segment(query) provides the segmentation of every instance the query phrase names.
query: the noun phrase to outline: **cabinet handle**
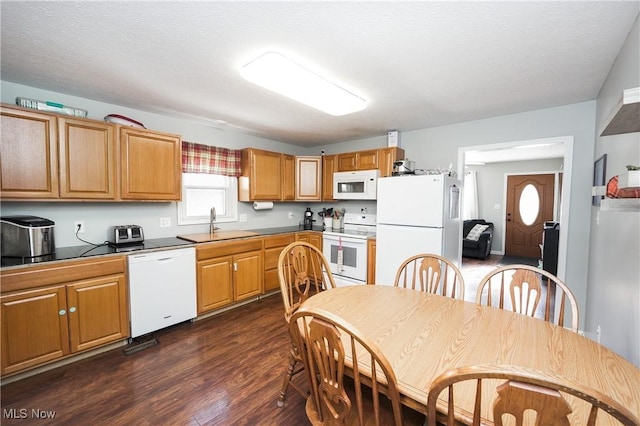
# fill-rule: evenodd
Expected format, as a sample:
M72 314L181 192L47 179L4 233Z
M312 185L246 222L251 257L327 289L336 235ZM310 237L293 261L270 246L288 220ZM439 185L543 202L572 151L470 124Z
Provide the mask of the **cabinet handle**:
M69 310L70 313L72 313L76 312L76 307L70 307Z
M62 316L66 314L66 310L62 309L60 310L59 311L59 315Z
M233 265L233 269L234 271L238 271L238 267L237 262L234 262Z

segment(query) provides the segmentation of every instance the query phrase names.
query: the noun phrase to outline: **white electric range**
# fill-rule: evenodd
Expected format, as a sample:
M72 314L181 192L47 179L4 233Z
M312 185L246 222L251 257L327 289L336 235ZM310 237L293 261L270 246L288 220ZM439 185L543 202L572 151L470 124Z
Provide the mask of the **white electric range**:
M337 286L341 286L367 283L367 267L368 253L367 240L376 236L376 214L362 214L346 213L344 217L344 228L339 230L328 229L323 232L323 253L328 261Z

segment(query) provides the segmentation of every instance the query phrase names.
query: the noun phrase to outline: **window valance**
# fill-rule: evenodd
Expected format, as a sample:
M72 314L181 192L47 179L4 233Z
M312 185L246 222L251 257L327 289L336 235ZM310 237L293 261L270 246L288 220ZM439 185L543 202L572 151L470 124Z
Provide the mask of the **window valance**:
M240 176L242 172L241 165L241 151L225 148L216 147L184 141L182 143L182 171L185 173L201 173L216 174L235 177Z

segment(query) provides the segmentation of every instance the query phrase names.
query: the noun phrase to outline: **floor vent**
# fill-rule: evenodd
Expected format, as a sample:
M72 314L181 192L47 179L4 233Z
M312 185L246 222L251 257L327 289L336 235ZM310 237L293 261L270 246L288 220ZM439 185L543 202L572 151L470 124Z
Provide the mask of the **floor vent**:
M132 341L123 351L125 355L130 355L159 344L158 340L152 336L146 335L148 336L142 336L138 338L133 339Z

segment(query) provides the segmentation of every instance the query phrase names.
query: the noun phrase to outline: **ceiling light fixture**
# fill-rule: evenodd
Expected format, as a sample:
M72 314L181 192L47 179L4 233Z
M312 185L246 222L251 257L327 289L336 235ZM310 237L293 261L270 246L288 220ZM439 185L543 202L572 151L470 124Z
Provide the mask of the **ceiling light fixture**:
M334 83L300 65L288 58L277 52L267 52L242 67L241 74L248 81L334 116L340 116L363 110L367 105L366 101Z

